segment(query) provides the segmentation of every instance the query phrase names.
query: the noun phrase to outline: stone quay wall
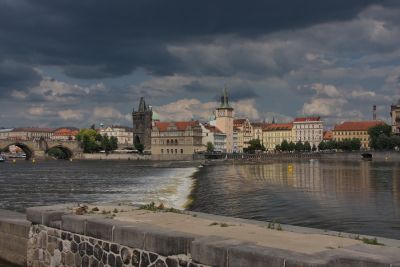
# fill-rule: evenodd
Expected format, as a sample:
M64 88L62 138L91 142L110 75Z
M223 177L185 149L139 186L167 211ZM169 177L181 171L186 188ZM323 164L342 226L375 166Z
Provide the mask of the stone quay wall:
M26 218L25 214L17 213L4 210L0 210L0 258L14 264L21 266L26 266L27 258L27 249L28 235L30 230L31 224Z
M111 153L107 155L108 154L102 153L83 153L78 157L79 156L74 157L77 159L92 160L150 160L152 156L148 155L144 155L132 153L128 154L128 153L121 154L123 153Z
M290 267L299 266L304 267L341 266L400 267L400 259L398 255L398 242L394 240L388 240L396 245L382 246L367 247L363 245L346 249L342 248L314 254L310 254L258 245L251 242L225 238L220 236L191 234L160 227L150 223L138 222L127 222L104 218L104 215L75 215L68 206L28 207L26 215L9 212L0 211L0 258L20 266L39 267L55 266L110 267L202 267L219 266L224 267L279 266ZM221 222L224 218L220 216L198 214ZM243 223L248 220L236 219ZM315 234L315 229L309 234Z

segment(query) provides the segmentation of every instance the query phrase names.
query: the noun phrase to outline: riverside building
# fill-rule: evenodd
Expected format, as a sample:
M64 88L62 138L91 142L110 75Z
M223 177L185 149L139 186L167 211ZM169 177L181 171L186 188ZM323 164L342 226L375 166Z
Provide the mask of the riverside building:
M226 152L226 134L221 132L217 127L207 124L201 124L203 137L202 138L202 143L206 151L207 147L207 143L210 142L214 145L214 151L221 152Z
M243 152L245 147L246 149L249 145L249 141L253 139L254 138L253 129L253 128L250 121L246 118L247 119L235 119L233 123L234 128L238 129L238 150L239 152Z
M116 137L118 141L118 144L132 146L133 144L133 129L129 127L123 126L107 126L109 127L101 128L99 132L102 135L106 135L109 137Z
M202 133L202 127L198 121L163 122L158 121L154 123L151 135L151 141L152 139L151 149L152 159L159 160L188 160L193 159L193 155L198 152L206 150L205 149L202 142L203 138Z
M290 143L292 140L293 132L292 134L293 124L291 123L280 123L278 124L273 124L267 125L263 127L263 143L266 149L270 151L275 150L276 146L279 145L285 140Z
M346 121L336 126L332 132L333 136L333 140L338 141L342 141L347 139L351 139L355 138L361 140L361 149L369 149L369 145L370 137L369 139L368 129L375 126L385 124L381 121Z
M320 117L303 117L299 118L295 118L293 122L293 142L297 142L299 141L303 143L305 142L309 142L311 146L316 146L317 148L319 144L323 139L323 122Z
M391 120L392 132L399 135L400 133L400 99L397 104L391 106L391 111L390 116L391 114Z

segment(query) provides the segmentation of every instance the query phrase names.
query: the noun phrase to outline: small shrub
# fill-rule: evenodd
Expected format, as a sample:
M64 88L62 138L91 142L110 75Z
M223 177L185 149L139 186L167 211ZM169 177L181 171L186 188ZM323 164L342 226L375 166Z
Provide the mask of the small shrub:
M153 211L157 211L158 209L155 205L154 201L153 203L152 201L151 203L143 205L138 209Z
M210 226L214 226L219 224L217 222L213 222L208 225Z
M279 223L276 229L276 230L281 231L282 231L281 223L280 225Z
M95 212L99 211L99 208L97 207L95 207L91 209L93 210L91 211Z
M226 223L220 223L220 227L227 227L230 226Z

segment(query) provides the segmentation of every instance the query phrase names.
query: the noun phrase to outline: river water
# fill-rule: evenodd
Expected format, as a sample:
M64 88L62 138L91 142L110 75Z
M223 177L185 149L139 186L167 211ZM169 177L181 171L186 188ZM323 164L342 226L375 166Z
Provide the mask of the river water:
M178 208L183 208L190 194L193 201L189 209L209 213L261 220L275 220L281 223L388 237L400 239L400 162L348 160L321 160L317 161L301 160L303 161L272 162L260 164L244 164L209 166L201 168L157 168L138 165L138 162L120 161L52 161L33 163L24 161L0 164L0 208L22 211L29 206L71 202L113 202L146 203L154 201Z

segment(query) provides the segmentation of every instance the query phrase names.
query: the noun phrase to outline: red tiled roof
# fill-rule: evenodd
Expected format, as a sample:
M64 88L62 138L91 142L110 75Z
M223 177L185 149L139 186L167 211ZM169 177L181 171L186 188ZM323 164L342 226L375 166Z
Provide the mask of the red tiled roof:
M247 119L234 119L233 124L235 125L239 125L243 124L246 120Z
M74 136L78 134L80 132L77 130L72 130L64 128L60 129L59 129L54 132L54 136Z
M283 124L270 124L262 129L265 131L271 131L288 130L292 130L293 124L291 123L287 123Z
M332 131L324 131L323 134L323 140L331 140L333 139L333 135Z
M30 127L23 127L19 128L16 128L11 131L14 132L44 132L48 133L50 132L54 132L55 129L51 128L46 128Z
M191 127L200 126L198 121L188 121L170 122L163 122L157 121L155 122L155 126L160 132L167 131L168 126L174 126L176 127L178 131L184 131L189 127Z
M300 122L315 121L320 121L320 117L298 117L300 118L296 118L295 117L294 122Z
M211 132L216 133L222 133L222 131L220 131L217 127L210 125L205 125L203 126Z
M370 128L378 125L382 125L385 123L381 121L347 121L335 126L334 131L366 131Z

